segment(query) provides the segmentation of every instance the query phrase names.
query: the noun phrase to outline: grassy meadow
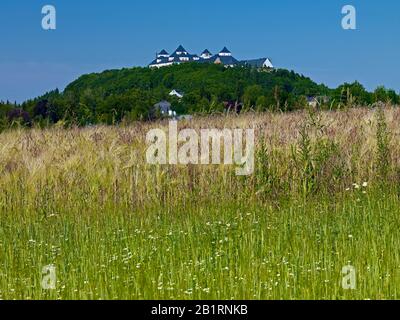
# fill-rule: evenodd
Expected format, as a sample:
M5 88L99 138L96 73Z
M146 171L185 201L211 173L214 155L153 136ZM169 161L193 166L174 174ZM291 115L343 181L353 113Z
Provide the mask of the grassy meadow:
M361 108L331 112L311 111L200 117L178 123L180 128L256 128L256 170L252 176L238 178L232 166L154 166L146 164L146 134L151 128L168 127L168 122L146 123L118 127L100 126L84 128L11 129L0 133L0 299L398 299L400 295L400 166L400 108L387 106L381 109ZM57 282L55 290L44 290L41 285L42 268L47 265L55 265ZM357 286L353 291L342 288L342 268L348 265L356 267Z

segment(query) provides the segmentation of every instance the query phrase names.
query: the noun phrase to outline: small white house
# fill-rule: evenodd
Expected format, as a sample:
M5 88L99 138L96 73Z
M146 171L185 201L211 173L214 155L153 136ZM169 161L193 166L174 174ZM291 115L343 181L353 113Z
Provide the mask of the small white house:
M170 102L163 100L165 101L161 101L153 106L153 111L156 115L158 113L161 117L166 118L166 117L171 118L175 118L177 117L177 113L173 110L172 111L172 106Z
M154 105L154 110L159 112L162 115L169 115L169 114L171 110L171 104L167 101L164 100Z
M271 59L267 58L259 58L261 59L245 60L241 63L245 66L248 66L259 69L273 69L274 67L272 63Z

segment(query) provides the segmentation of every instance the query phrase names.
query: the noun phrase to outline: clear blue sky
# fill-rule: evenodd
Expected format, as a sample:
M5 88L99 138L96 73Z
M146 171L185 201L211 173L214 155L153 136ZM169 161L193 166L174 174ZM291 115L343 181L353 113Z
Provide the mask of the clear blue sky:
M226 45L238 59L247 59L267 56L271 58L276 66L294 70L333 87L346 81L360 80L369 90L381 84L400 92L400 2L393 0L328 0L249 0L245 1L225 0L212 1L176 0L164 1L110 0L0 0L0 100L18 101L37 96L57 87L63 89L68 83L84 73L101 71L105 69L147 65L153 58L156 51L164 48L171 52L181 43L190 52L200 53L206 47L214 53ZM341 28L341 8L348 3L357 7L357 31L346 31ZM41 7L47 4L55 5L57 12L57 31L44 31L41 27Z

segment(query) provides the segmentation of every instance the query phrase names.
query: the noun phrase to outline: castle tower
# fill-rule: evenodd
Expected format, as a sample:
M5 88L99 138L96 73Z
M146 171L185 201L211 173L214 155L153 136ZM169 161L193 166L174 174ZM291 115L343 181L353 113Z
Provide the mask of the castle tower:
M207 49L203 51L201 55L201 58L207 60L211 58L212 57L212 53Z
M231 57L232 55L232 54L225 46L219 53L218 55L222 57Z

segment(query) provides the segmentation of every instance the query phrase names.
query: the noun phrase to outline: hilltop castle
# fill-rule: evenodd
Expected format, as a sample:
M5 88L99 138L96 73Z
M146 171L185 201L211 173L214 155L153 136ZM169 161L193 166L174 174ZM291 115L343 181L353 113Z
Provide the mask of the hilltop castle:
M163 50L156 55L156 59L149 64L149 68L159 68L188 62L209 63L219 64L223 65L227 67L242 66L248 66L260 69L263 68L269 69L274 68L273 64L269 58L263 58L251 60L247 60L239 61L233 57L231 52L225 47L217 54L213 55L209 50L205 49L199 57L197 54L191 54L180 45L171 55L165 50Z

